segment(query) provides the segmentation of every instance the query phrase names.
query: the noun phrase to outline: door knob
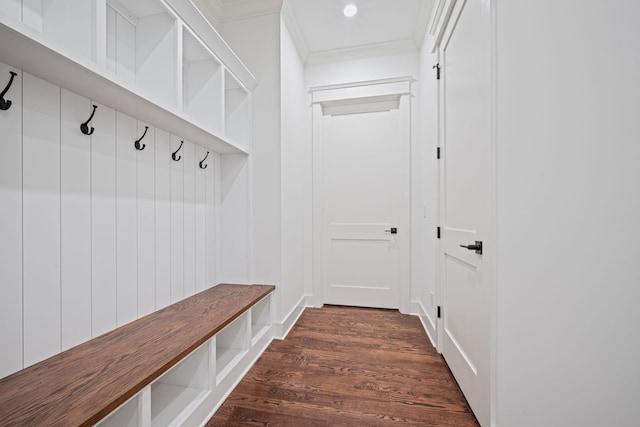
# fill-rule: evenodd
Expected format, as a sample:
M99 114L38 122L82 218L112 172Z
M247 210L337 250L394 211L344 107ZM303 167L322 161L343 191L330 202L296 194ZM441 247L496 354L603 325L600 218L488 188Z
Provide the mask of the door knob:
M396 234L397 234L397 228L393 227L387 230L385 230L385 233Z
M483 252L483 245L482 241L475 241L475 244L465 245L461 245L459 246L470 250L475 250L476 255L477 254L482 254Z

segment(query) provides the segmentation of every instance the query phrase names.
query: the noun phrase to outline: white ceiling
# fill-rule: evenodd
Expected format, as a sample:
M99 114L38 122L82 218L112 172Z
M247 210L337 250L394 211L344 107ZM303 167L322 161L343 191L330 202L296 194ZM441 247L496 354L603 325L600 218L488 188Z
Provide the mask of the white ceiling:
M195 0L195 4L205 4L210 11L217 16L217 21L228 21L280 11L304 60L320 60L343 56L355 55L364 56L379 53L383 50L387 52L416 50L423 39L434 0L283 0L263 0ZM350 3L358 7L358 14L351 18L345 17L342 12L345 5Z
M433 0L288 0L300 33L309 53L314 53L390 43L414 41L423 37L427 22L419 22L420 15L425 21ZM356 5L359 12L352 18L345 17L342 12L345 5L350 3Z

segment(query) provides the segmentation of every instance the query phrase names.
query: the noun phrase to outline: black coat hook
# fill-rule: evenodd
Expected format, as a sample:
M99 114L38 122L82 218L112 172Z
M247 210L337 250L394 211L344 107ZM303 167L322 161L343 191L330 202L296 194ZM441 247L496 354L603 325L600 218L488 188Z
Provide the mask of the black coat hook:
M145 126L145 130L141 137L137 140L134 143L135 148L138 150L143 151L146 146L146 144L140 144L141 141L145 136L147 132L149 127L147 126Z
M96 105L93 105L93 110L90 116L87 121L81 124L80 127L81 132L86 135L92 135L94 131L94 127L89 128L88 124L92 119L93 118L96 111L97 107Z
M206 169L208 165L204 163L207 158L209 154L209 152L208 150L205 156L199 163L199 167L202 169Z
M184 141L181 141L180 145L176 151L172 153L172 159L175 161L179 161L181 158L181 156L177 156L178 151L179 152L183 145Z
M8 110L13 102L10 100L5 100L4 97L10 88L14 79L14 78L17 74L16 72L10 71L10 79L7 85L4 90L0 93L0 110Z

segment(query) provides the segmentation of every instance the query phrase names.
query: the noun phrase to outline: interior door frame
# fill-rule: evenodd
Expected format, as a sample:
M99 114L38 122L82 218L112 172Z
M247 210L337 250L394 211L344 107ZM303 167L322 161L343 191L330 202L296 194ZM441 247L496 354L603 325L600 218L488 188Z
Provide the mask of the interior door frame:
M354 112L362 111L362 106L388 102L399 98L399 107L401 114L401 120L408 126L401 126L401 138L404 138L409 149L411 145L411 84L415 80L411 77L394 78L314 87L310 88L312 115L312 173L313 213L312 256L313 261L312 286L313 294L307 298L308 304L319 309L324 303L324 280L325 226L324 221L325 207L323 183L324 179L323 108L338 108L345 109L354 108ZM407 236L406 248L400 255L399 309L401 313L410 313L410 269L411 249L410 240L411 236L410 223L410 154L406 158L407 167L406 172L408 176L406 192L407 204L407 218L403 218L398 224L399 231Z
M489 63L490 67L490 152L488 157L489 183L487 188L490 208L489 221L483 243L484 248L483 259L483 281L489 289L490 314L490 426L496 425L497 391L497 321L496 302L497 288L496 265L497 239L497 88L496 80L497 57L496 52L497 48L496 25L497 19L496 4L498 0L484 0L489 7L489 24L491 28L490 53ZM437 111L438 117L437 146L446 157L445 145L446 133L444 110L445 112L446 59L443 50L455 28L460 11L468 0L436 0L433 10L436 11L431 26L435 39L431 52L436 54L439 62L441 74L437 90ZM444 303L444 287L442 270L444 242L437 239L436 286L436 302L439 307ZM438 222L444 231L444 186L443 173L444 163L440 161L438 165L438 189L437 202ZM440 354L443 349L444 317L436 318L436 349Z

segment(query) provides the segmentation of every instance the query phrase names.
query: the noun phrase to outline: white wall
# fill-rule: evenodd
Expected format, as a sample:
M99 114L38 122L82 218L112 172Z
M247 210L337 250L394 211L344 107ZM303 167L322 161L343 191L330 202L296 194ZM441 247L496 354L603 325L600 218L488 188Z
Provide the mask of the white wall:
M287 30L281 22L280 13L260 16L226 22L224 26L224 37L255 76L259 83L252 95L252 145L250 149L251 179L251 230L252 259L251 282L275 284L275 320L280 323L294 310L304 294L306 276L305 259L306 255L305 244L306 223L310 221L310 193L306 193L305 178L310 182L310 170L305 164L310 164L304 131L305 97L303 67Z
M409 76L417 76L419 67L417 53L401 53L403 54L381 56L375 57L322 63L308 64L305 69L305 78L307 87L320 86L380 79Z
M640 52L638 48L640 3L631 1L585 2L561 0L544 7L529 1L502 1L497 10L497 212L497 425L502 426L637 426L640 412L637 399L640 394L640 335L637 330L640 323L640 272L637 259L637 246L640 241L640 193L637 186L640 181L640 83Z
M282 283L287 292L282 295L283 316L295 308L307 289L311 287L311 230L312 195L310 190L312 178L310 129L305 127L308 105L305 88L304 73L304 66L283 20L281 20L281 112L281 144L282 226Z
M278 13L228 22L224 24L224 38L254 75L259 84L252 94L252 139L249 158L251 171L251 226L252 264L250 280L256 283L263 283L279 285L281 281L281 191L280 102L280 18Z
M417 96L418 105L417 132L417 142L412 153L412 166L413 176L412 197L415 201L412 207L412 253L414 254L412 266L412 282L415 294L414 299L422 304L422 320L435 344L436 338L435 331L436 319L437 294L436 290L438 261L436 229L439 225L438 218L438 161L436 155L438 140L437 105L438 101L438 83L433 66L438 62L437 55L430 52L434 42L432 35L426 34L420 50L420 59L419 84Z

